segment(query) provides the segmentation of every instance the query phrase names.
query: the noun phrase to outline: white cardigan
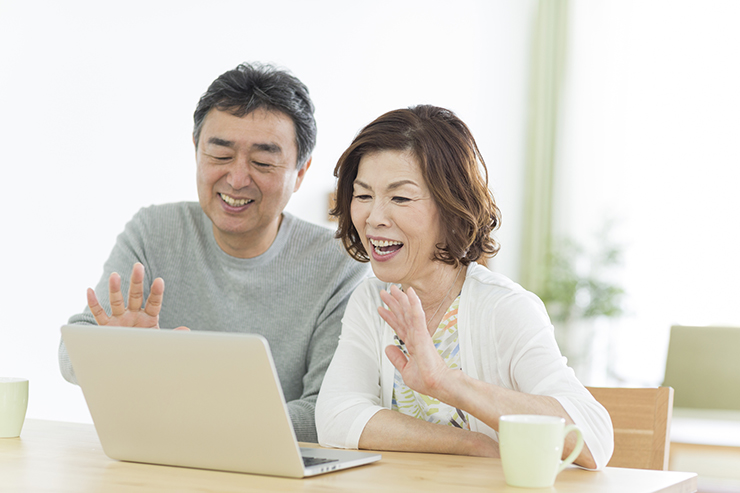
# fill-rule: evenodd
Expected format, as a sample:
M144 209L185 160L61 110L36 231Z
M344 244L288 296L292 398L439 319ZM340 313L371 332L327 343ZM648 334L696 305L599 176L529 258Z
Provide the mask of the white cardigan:
M540 299L509 279L475 263L468 267L458 312L458 327L462 371L474 378L510 389L530 394L547 395L556 398L579 427L599 469L605 466L613 452L613 428L608 412L598 403L577 379L558 349L551 322ZM370 278L363 282L353 293L346 310L339 344L320 391L316 407L316 421L319 443L324 446L356 449L362 432L369 419L381 409L391 409L393 382L395 369L385 355L384 348L393 342L393 331L378 314L377 307L383 305L378 292L391 286L375 278ZM470 430L481 432L497 440L497 433L483 422L470 415Z

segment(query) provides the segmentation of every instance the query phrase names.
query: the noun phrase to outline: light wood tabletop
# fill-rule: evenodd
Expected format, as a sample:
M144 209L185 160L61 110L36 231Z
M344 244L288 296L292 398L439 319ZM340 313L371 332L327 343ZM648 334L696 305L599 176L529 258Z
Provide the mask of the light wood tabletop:
M435 492L529 492L638 493L658 492L671 493L692 493L696 491L697 477L693 473L610 468L597 472L588 471L573 467L567 469L559 475L553 488L541 489L523 489L510 487L505 484L500 460L469 457L414 453L382 452L382 460L372 464L305 479L291 479L236 473L114 461L105 456L93 425L28 419L24 425L20 438L0 439L0 490L16 492L181 492L284 492L365 492L374 491Z

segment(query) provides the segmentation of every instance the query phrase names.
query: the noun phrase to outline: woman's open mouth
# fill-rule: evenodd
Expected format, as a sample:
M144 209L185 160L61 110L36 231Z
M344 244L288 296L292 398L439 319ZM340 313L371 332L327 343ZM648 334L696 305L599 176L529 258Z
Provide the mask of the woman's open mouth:
M400 250L403 246L403 242L392 240L383 240L369 239L369 241L372 246L372 251L373 257L377 260L385 260Z

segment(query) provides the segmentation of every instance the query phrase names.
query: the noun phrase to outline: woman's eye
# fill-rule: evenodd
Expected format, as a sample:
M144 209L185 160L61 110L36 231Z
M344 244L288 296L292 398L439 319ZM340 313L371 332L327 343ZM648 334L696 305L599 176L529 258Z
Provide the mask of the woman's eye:
M370 196L369 195L357 194L352 197L359 200L369 200L370 198Z
M410 201L410 199L405 197L396 196L391 199L396 203L405 203L409 201Z

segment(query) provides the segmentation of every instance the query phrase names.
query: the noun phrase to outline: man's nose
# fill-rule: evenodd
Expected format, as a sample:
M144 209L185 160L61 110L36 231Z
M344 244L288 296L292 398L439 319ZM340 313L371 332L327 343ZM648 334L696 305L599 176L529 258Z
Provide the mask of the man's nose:
M238 190L246 187L251 184L251 170L247 162L242 159L237 159L231 166L228 177L228 183L233 189Z

